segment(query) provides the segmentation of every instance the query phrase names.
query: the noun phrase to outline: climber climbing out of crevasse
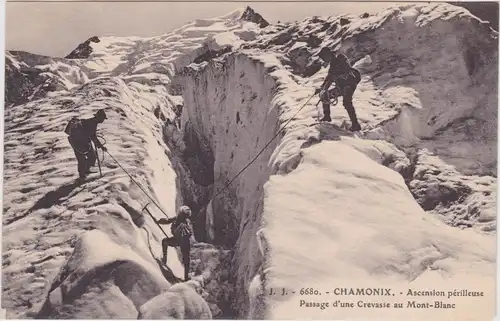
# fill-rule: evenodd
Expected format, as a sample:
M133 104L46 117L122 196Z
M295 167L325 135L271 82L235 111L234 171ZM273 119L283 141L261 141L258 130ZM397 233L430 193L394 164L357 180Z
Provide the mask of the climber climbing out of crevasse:
M316 89L315 94L319 93L323 106L323 117L320 121L331 121L330 112L330 97L332 96L336 97L341 96L343 97L343 104L350 118L351 122L350 131L357 131L362 129L358 121L355 109L352 101L353 95L361 79L361 75L359 71L352 67L347 57L343 54L337 54L327 47L323 47L318 54L321 59L329 63L329 68L328 73L323 83L320 88ZM330 87L334 81L336 86L330 90Z
M171 230L173 237L167 237L162 240L163 258L163 263L167 265L167 255L168 247L180 247L182 256L182 260L185 271L184 276L185 281L190 280L188 275L190 266L190 253L192 238L194 238L191 219L192 213L190 208L184 205L179 208L177 216L168 219L162 218L156 221L159 224L171 224Z

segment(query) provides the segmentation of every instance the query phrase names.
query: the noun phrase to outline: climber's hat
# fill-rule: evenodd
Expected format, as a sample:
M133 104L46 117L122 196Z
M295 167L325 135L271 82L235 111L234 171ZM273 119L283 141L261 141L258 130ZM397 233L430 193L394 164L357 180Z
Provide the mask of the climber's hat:
M180 214L184 214L188 216L189 218L192 214L191 210L188 206L184 205L179 208L179 212Z

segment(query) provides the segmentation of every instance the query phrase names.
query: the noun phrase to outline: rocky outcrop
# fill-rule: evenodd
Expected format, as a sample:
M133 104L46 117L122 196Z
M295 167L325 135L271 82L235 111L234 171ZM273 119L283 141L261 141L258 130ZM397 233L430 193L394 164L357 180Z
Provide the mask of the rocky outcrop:
M490 25L494 30L499 31L499 6L498 2L488 2L447 2L456 6L462 7L466 9L479 18L490 23Z
M57 77L52 73L47 73L40 69L35 67L31 67L28 63L35 64L35 62L40 64L46 61L50 61L50 57L39 56L39 59L34 59L36 55L18 52L7 52L5 60L6 65L5 74L5 100L6 106L17 105L42 98L49 92L57 90ZM26 59L28 55L32 59Z
M44 56L18 51L10 51L6 53L6 77L5 100L7 106L17 105L40 99L62 91L67 91L74 87L85 83L88 79L82 68L68 60Z
M195 280L200 280L203 285L199 290L200 294L210 307L211 312L213 319L235 319L239 317L239 313L234 309L233 303L237 292L234 286L235 282L234 270L232 266L233 258L233 253L232 249L212 245L205 243L197 243L193 245L191 253L191 271Z
M409 184L410 189L423 209L436 214L448 224L452 226L465 228L475 227L485 232L494 232L496 228L496 181L494 177L484 176L466 176L460 173L452 166L446 164L436 156L424 149L418 152L413 177Z
M95 36L94 36L82 43L75 49L69 54L64 58L71 59L85 59L89 58L93 51L91 44L92 43L99 43L100 41L99 37Z
M209 49L204 53L195 58L193 62L197 64L219 57L222 55L231 51L231 47L226 47L220 50L213 50Z
M24 72L21 69L21 65L7 51L5 61L5 105L7 107L13 104L20 104L26 102L36 86L32 79L36 78L37 72L29 70ZM33 76L29 76L32 72L36 74Z
M252 8L247 6L241 17L242 20L251 22L256 23L259 27L264 28L270 25L259 13L255 12Z

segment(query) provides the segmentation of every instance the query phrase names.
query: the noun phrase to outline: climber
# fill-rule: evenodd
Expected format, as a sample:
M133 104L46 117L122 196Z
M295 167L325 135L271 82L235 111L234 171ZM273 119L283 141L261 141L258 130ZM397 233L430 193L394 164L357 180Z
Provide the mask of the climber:
M330 64L327 76L320 88L316 89L315 94L320 94L320 98L323 104L324 117L320 121L331 121L330 112L330 96L334 95L336 97L343 96L343 104L351 120L350 131L356 131L361 130L352 101L353 95L361 79L361 76L359 71L351 66L347 57L342 54L336 54L328 48L324 46L319 53L319 57ZM336 85L333 89L329 88L334 81Z
M171 230L173 237L167 237L162 240L163 256L163 263L167 265L167 251L169 246L174 247L180 247L182 256L182 260L185 270L184 277L185 281L189 280L190 257L191 239L193 236L193 229L191 221L191 217L192 213L189 207L184 205L179 208L178 214L176 217L167 219L163 218L156 221L159 224L171 224Z
M107 117L104 110L102 109L96 112L93 118L85 119L72 118L65 128L64 132L68 135L68 141L73 149L78 162L79 179L84 179L90 172L91 167L95 166L97 156L96 151L91 142L93 142L96 147L105 151L107 150L96 137L97 125L103 122Z

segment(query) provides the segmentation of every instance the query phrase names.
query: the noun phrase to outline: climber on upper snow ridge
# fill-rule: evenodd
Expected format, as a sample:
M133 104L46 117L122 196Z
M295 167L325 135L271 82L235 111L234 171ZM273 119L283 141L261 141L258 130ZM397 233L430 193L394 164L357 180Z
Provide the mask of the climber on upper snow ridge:
M361 130L352 101L353 95L361 79L361 75L359 71L351 66L347 57L342 54L337 54L325 46L320 51L318 55L322 60L329 63L329 68L327 76L320 88L316 89L315 94L320 94L320 98L323 104L323 109L324 115L321 121L331 121L330 112L330 96L343 96L343 104L351 120L350 131L356 131ZM336 85L333 89L329 89L334 81Z
M73 149L78 162L78 170L80 179L84 179L90 172L90 168L95 165L97 156L94 148L91 142L93 142L96 148L99 148L105 151L107 150L99 141L96 136L97 125L104 122L107 117L104 110L102 109L96 112L93 118L85 119L78 119L77 117L73 117L66 126L64 131L68 136L68 141Z
M159 224L171 224L171 231L174 237L167 237L162 240L163 256L163 263L167 265L167 251L169 246L174 247L180 246L182 257L182 261L185 269L184 278L186 282L189 278L188 275L190 267L190 258L191 238L193 235L193 227L190 218L192 214L191 209L187 206L184 205L179 208L178 215L175 217L167 219L163 218L156 221Z

